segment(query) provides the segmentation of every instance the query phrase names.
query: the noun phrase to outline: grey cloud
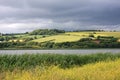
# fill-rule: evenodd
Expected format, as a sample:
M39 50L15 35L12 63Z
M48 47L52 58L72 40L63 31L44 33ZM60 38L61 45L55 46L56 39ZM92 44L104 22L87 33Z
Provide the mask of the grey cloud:
M6 26L12 26L11 24L17 24L15 29L13 30L24 30L25 27L27 27L29 31L30 30L38 28L51 28L70 29L94 29L94 26L92 25L100 26L100 28L106 29L111 28L109 29L113 29L115 25L116 25L120 25L120 0L0 0L0 31L1 31L5 30L2 28L3 24L6 24ZM117 27L120 31L120 27L118 26ZM103 25L105 25L105 26L101 26ZM108 27L105 27L106 25ZM72 27L75 26L74 28ZM16 25L12 25L14 26ZM52 23L49 23L50 22ZM31 25L28 25L29 24Z

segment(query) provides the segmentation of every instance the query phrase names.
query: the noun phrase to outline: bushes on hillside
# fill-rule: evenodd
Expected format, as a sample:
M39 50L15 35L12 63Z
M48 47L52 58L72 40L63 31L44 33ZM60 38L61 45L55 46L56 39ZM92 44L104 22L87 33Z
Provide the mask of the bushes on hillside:
M65 31L64 30L52 29L39 29L35 30L28 34L33 35L52 35L60 33L65 33Z

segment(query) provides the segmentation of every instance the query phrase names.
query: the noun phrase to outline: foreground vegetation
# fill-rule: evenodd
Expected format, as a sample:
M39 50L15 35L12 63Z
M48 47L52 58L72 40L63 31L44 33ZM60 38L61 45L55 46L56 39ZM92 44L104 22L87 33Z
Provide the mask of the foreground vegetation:
M77 55L71 54L67 55L57 54L25 54L21 55L0 55L0 71L9 70L14 70L16 68L22 69L26 69L33 68L37 66L50 66L55 65L56 67L56 65L62 68L70 68L76 66L82 66L89 63L95 63L101 61L112 60L116 60L114 59L120 58L120 54L97 54L83 55L79 55L75 54Z
M120 64L119 66L120 60L120 54L115 55L111 54L101 54L83 55L84 56L76 55L58 55L52 54L54 55L50 55L46 54L48 55L20 55L16 56L14 55L10 56L10 55L1 57L1 60L3 57L3 61L4 63L0 69L4 67L5 65L7 68L7 70L4 69L0 74L0 80L120 80ZM62 68L58 65L62 65L60 64L64 64L64 66L73 66L74 64L74 67L68 68ZM41 63L45 64L43 65L38 64L40 60L45 60ZM17 67L22 67L23 65L27 67L22 69L21 69ZM14 67L14 69L12 70L9 69L12 67ZM9 65L14 65L10 67ZM18 58L22 58L21 60ZM15 66L19 64L19 66ZM39 58L36 57L39 56ZM5 57L6 59L6 60L4 59ZM17 59L19 60L14 60ZM14 61L16 62L11 62ZM44 65L47 64L49 65ZM30 66L31 66L31 68L29 67ZM10 61L11 60L13 61ZM58 64L55 64L56 63ZM28 65L29 64L29 66Z
M34 68L36 69L28 70L21 70L23 71L16 70L12 72L8 71L3 74L4 78L2 79L9 80L120 80L120 64L119 66L120 60L117 60L113 62L112 61L110 62L101 62L94 64L89 64L82 67L77 67L69 69L60 69L60 68L55 66L47 68L47 69L42 68L38 67Z

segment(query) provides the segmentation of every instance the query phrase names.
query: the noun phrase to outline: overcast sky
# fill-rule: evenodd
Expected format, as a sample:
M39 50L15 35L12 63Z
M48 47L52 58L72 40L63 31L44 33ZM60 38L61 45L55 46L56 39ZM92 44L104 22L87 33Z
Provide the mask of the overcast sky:
M120 30L120 0L0 0L0 32L8 33L21 32L31 31L35 29L43 28L47 28L51 29L52 28L70 30L76 30L81 29L79 30L92 29L96 29L115 30Z

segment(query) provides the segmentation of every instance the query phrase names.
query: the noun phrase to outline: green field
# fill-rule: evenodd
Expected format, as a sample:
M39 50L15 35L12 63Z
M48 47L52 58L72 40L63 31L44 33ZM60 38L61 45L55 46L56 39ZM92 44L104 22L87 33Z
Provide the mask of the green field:
M30 38L35 38L33 37L41 38L43 36L41 35L33 35L25 34L23 35L14 35L14 36L19 38L17 39L21 39Z
M81 39L79 38L83 38L83 37L71 35L61 34L60 35L56 35L43 38L40 38L32 41L37 42L42 42L51 41L56 43L67 42L77 41Z
M67 42L77 41L81 39L81 38L85 38L89 37L90 34L93 34L95 37L100 36L112 36L116 38L120 38L120 32L66 32L65 34L61 34L47 37L43 38L41 38L33 40L35 42L42 42L51 41L56 43Z
M9 42L13 42L12 41L16 42L18 39L20 42L24 42L25 39L32 38L34 39L35 37L38 38L42 38L44 36L42 35L34 35L25 34L21 35L15 35L13 36L17 38L15 39L9 40ZM48 35L43 35L46 36L50 36Z
M67 32L66 34L74 35L79 36L84 36L88 37L90 35L88 34L93 34L95 37L100 36L112 36L118 38L120 38L120 32Z

